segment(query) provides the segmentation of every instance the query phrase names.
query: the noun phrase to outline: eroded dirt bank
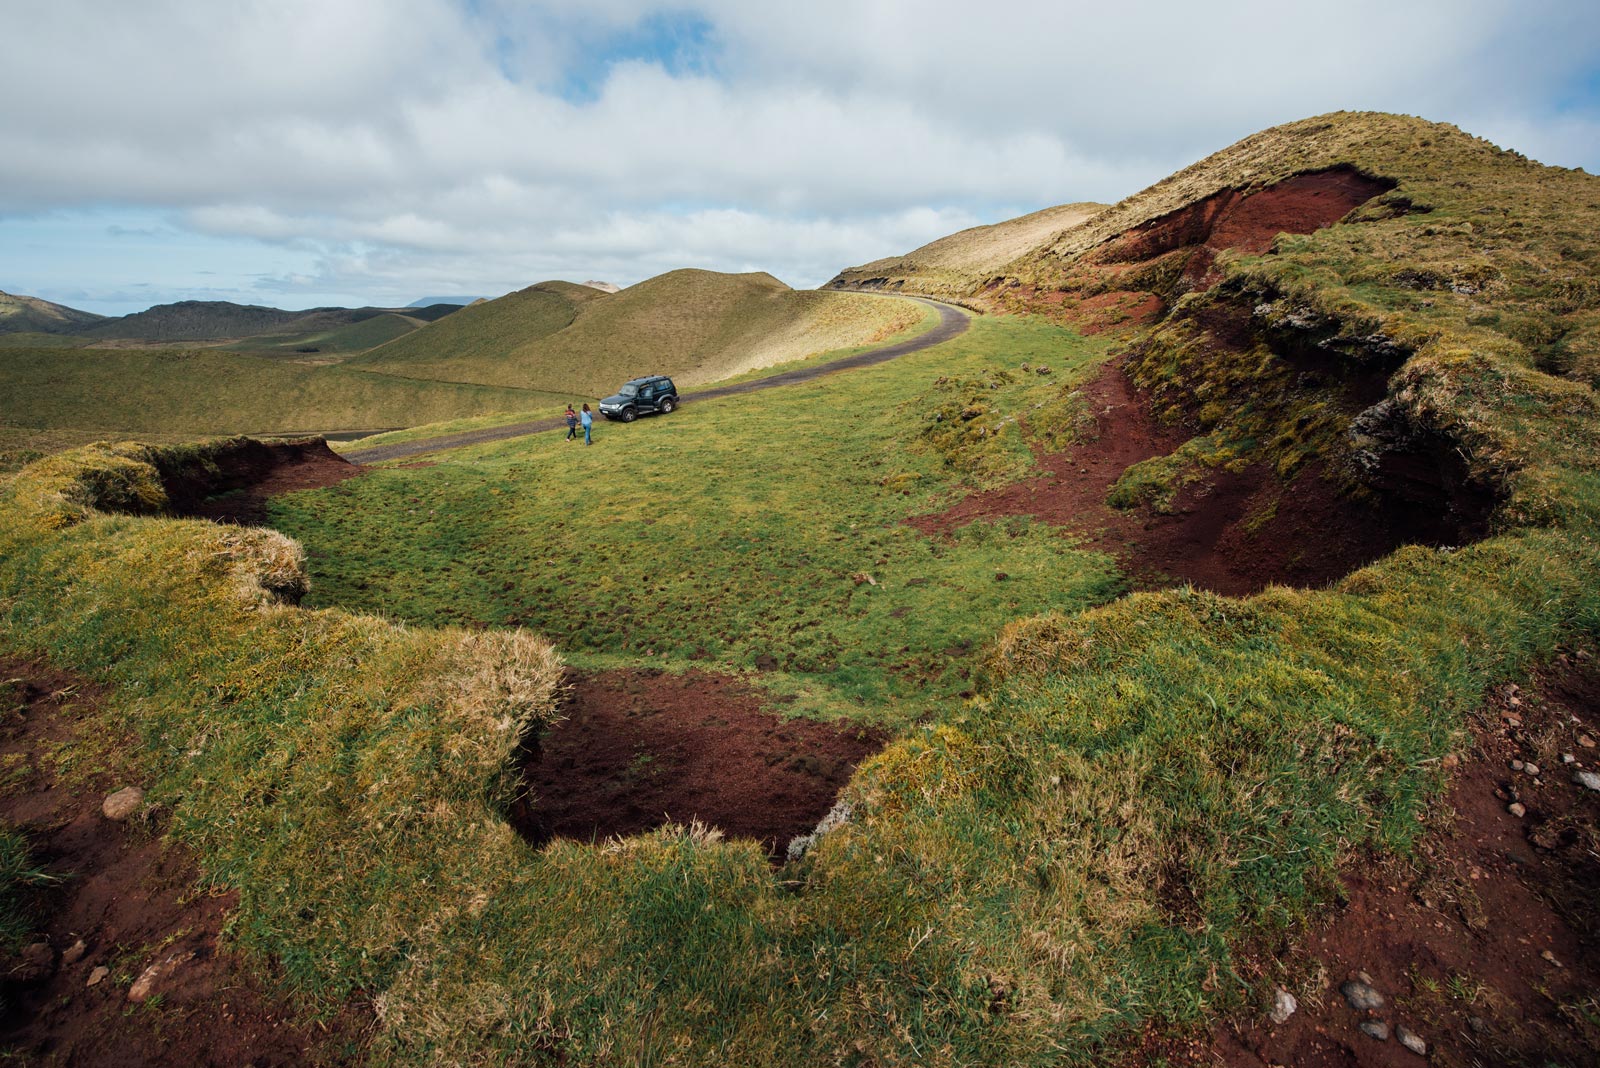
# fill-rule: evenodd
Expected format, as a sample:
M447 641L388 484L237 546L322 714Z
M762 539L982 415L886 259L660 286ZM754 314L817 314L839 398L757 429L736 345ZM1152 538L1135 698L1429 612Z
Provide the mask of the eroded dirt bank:
M175 515L243 525L259 525L266 521L265 501L278 494L333 485L363 473L363 469L341 458L321 439L270 443L245 439L224 451L209 468L190 467L162 472L164 487Z
M1027 515L1081 534L1089 545L1115 556L1141 589L1183 582L1229 595L1247 595L1274 583L1305 587L1323 586L1407 543L1452 544L1451 529L1430 529L1424 521L1438 514L1373 497L1357 499L1339 493L1313 464L1287 484L1259 462L1235 473L1220 469L1176 494L1170 514L1156 514L1146 507L1115 509L1105 503L1110 489L1130 465L1172 452L1193 433L1158 423L1119 365L1112 364L1082 390L1096 423L1096 438L1063 452L1036 456L1042 475L1019 483L967 497L948 510L910 520L914 527L932 536L943 536L975 519Z
M1357 862L1343 876L1347 900L1308 929L1295 931L1245 962L1241 973L1258 984L1279 985L1297 998L1299 1008L1280 1025L1269 1020L1265 1004L1185 1041L1153 1031L1124 1068L1165 1060L1174 1066L1344 1068L1593 1065L1600 1053L1600 792L1577 781L1580 773L1600 773L1600 669L1590 649L1561 655L1524 689L1512 685L1491 691L1474 721L1472 745L1455 762L1454 783L1413 861ZM1357 1011L1339 988L1351 980L1366 982L1385 999L1379 1008ZM1426 1044L1423 1056L1399 1044L1400 1026Z
M12 770L0 795L0 822L21 829L29 842L32 861L49 878L29 893L37 931L23 951L0 962L3 1013L0 1017L0 1048L29 1063L69 1066L156 1065L281 1066L349 1063L362 1044L369 1020L353 1008L342 1020L321 1024L269 992L253 966L219 946L219 934L236 900L231 893L209 892L198 884L199 872L184 850L161 840L163 811L142 803L124 820L113 821L101 809L107 794L133 784L76 763L64 774L53 756L73 751L87 707L101 699L95 687L36 662L0 659L0 759ZM158 969L141 995L137 984L152 967Z
M651 668L594 673L572 673L564 717L528 754L521 769L529 797L513 811L513 822L529 840L541 843L557 837L588 841L644 832L670 822L685 824L697 819L731 837L757 840L774 860L781 860L790 839L809 832L827 812L858 763L886 743L885 734L855 725L832 725L797 719L783 720L763 710L760 694L740 679L694 671L677 677Z
M1343 166L1299 175L1260 189L1225 189L1121 233L1092 248L1065 267L1044 271L1044 278L997 277L986 282L979 297L997 310L1040 314L1093 334L1108 329L1130 329L1154 324L1185 293L1207 289L1221 279L1217 257L1228 251L1257 255L1268 252L1279 233L1307 234L1331 225L1373 197L1394 188L1395 182Z

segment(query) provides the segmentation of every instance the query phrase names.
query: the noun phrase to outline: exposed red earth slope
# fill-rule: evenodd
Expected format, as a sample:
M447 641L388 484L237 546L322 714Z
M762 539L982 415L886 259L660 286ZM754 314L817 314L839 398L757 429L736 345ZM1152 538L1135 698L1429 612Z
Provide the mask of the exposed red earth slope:
M86 708L104 699L98 688L35 661L0 660L0 680L13 680L11 692L22 694L23 706L0 727L0 760L26 773L12 775L0 797L0 820L26 834L33 860L52 880L31 894L39 927L24 957L0 962L6 1012L0 1022L0 1048L26 1062L66 1066L160 1065L210 1066L343 1064L362 1043L370 1018L356 1007L335 1021L318 1021L274 993L260 975L261 966L231 954L220 935L236 900L225 888L207 888L185 850L162 839L164 811L144 804L125 820L113 821L101 811L104 798L129 784L108 771L64 771L48 755L77 746ZM136 989L148 973L147 990Z

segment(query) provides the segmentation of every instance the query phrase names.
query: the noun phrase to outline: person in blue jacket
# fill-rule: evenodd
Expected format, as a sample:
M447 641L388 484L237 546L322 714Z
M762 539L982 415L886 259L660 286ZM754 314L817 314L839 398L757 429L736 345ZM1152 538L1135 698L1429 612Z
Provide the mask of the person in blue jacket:
M588 403L583 403L580 418L584 433L584 443L588 445L592 444L592 432L593 414Z

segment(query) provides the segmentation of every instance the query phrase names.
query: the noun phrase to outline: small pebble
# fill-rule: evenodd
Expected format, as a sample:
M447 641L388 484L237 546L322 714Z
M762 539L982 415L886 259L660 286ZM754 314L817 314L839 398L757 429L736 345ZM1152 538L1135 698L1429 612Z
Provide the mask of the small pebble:
M1511 770L1520 771L1525 767L1524 762L1519 759L1513 759L1510 763Z
M1528 775L1532 777L1537 777L1542 773L1539 765L1530 762L1524 764L1523 771Z
M1561 753L1561 760L1563 764L1570 765L1576 763L1576 758L1572 753Z
M1340 990L1350 1007L1359 1011L1371 1010L1381 1008L1385 1003L1384 997L1367 982L1354 980L1350 980L1341 985Z
M1271 1010L1270 1017L1274 1024L1283 1024L1294 1014L1298 1007L1297 999L1290 993L1280 988L1276 991L1273 1009Z
M1523 818L1526 814L1526 809L1524 805L1519 802L1514 802L1508 806L1507 811L1516 818Z
M1402 1025L1396 1028L1396 1037L1403 1046L1415 1054L1425 1056L1427 1052L1427 1046L1422 1038Z
M1578 784L1592 791L1600 791L1600 773L1589 771L1575 771L1573 777L1573 781Z
M1552 951L1547 949L1541 952L1540 957L1547 962L1559 968L1564 967L1560 961L1556 958Z
M1583 734L1578 737L1577 741L1579 745L1584 748L1593 748L1597 745L1595 741L1589 734Z
M97 985L109 975L109 968L100 965L92 970L85 986L92 987Z
M1365 1020L1359 1026L1361 1031L1374 1039L1385 1042L1389 1036L1389 1029L1387 1024L1380 1020Z
M82 959L88 949L84 940L80 939L62 953L62 965L71 965Z

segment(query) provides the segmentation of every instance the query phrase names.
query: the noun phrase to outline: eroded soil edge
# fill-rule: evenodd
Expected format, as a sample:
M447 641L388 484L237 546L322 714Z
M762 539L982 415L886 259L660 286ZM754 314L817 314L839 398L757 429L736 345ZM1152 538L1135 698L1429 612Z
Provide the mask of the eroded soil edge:
M782 859L790 839L810 832L827 812L860 761L883 746L888 736L869 728L776 717L763 709L762 695L741 679L697 671L675 676L653 668L569 674L570 696L561 711L565 718L529 748L521 769L527 796L512 811L513 824L531 841L541 844L557 837L589 842L645 832L668 823L700 822L721 830L727 837L756 840L775 862Z
M36 929L21 951L0 961L0 1048L27 1063L88 1066L157 1064L255 1066L352 1063L363 1043L371 1016L352 1009L340 1020L320 1022L272 993L255 966L218 945L220 934L236 895L206 889L189 854L160 837L165 813L145 804L123 821L112 821L101 811L104 797L130 783L62 758L75 752L102 695L90 684L37 662L0 658L0 760L9 771L0 794L0 822L19 829L29 842L30 862L48 878L27 892L26 906ZM152 966L158 966L141 999L133 988Z

